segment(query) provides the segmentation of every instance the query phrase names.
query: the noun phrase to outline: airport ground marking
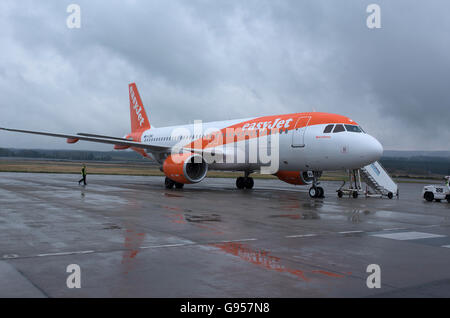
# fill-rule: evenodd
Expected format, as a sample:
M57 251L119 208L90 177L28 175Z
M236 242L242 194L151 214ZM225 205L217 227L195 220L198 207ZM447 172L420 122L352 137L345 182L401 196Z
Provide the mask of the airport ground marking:
M427 239L432 238L447 237L444 235L436 234L421 232L411 231L409 232L390 233L384 234L372 234L371 236L397 240L408 240Z
M159 245L149 246L145 246L139 248L141 249L146 249L159 248L176 247L188 246L192 245L196 245L199 244L194 242L193 243L189 243L171 244Z
M211 242L214 243L223 243L234 242L238 242L255 241L259 239L254 238L250 238L248 239L242 239L230 240L226 240Z
M338 234L342 235L349 234L354 234L363 233L372 236L381 237L388 236L385 238L390 238L389 236L394 236L402 237L402 234L405 233L409 234L411 237L404 240L424 239L442 237L446 237L446 235L427 233L422 232L414 231L414 229L434 227L438 227L442 225L428 225L426 226L422 226L414 228L389 228L378 231L370 230L372 231L354 230L334 232L326 232L314 234L315 233L307 234L303 234L283 236L286 238L301 238L321 236L328 235L334 235ZM407 231L409 232L389 233L378 233L381 232L391 232L394 231ZM417 237L413 236L416 235Z
M12 259L17 258L20 256L16 254L6 254L5 256L4 254L2 258L5 259Z
M92 250L86 250L88 251L83 251L65 252L50 253L42 254L38 254L35 256L40 257L57 256L75 255L80 254L88 254L96 252Z
M284 236L287 238L296 238L309 237L313 237L318 235L316 234L302 234L300 235L296 235Z
M322 235L344 234L361 233L365 233L371 236L404 241L412 240L447 237L446 235L427 233L423 232L411 231L414 230L409 228L410 232L386 233L376 233L375 231L364 231L360 230L346 231L322 233L318 234L313 233L284 236L287 238L299 238L316 237ZM92 250L78 251L63 252L47 253L43 253L35 255L21 256L17 254L6 254L1 257L4 259L12 259L36 257L66 256L71 255L81 255L86 254L117 251L123 250L125 249L116 249L118 250L104 251L96 251ZM245 239L225 240L206 242L194 242L173 244L169 244L138 247L141 249L164 248L189 246L204 245L208 245L218 243L257 241L257 238L243 238ZM387 232L396 231L404 231L409 229L404 228L391 228L387 229L381 230ZM431 227L438 227L442 225L429 225L420 227L420 228ZM450 248L450 245L442 245L443 248ZM377 234L369 234L371 233L375 233Z
M141 249L164 248L173 247L193 246L200 245L208 245L218 243L237 242L255 241L258 239L254 238L250 238L248 239L226 240L219 241L203 242L179 243L181 244L169 244L161 245L145 246L139 248Z

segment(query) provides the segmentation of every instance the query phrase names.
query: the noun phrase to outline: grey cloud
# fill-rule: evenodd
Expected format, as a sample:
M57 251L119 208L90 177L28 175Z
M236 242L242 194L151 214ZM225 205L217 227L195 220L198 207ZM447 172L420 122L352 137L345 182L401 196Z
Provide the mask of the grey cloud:
M1 125L70 132L95 132L121 136L129 130L127 83L137 82L152 123L156 126L188 122L196 119L217 120L279 113L317 110L344 114L354 119L379 139L387 149L448 150L449 130L449 101L448 86L450 74L449 38L450 24L447 19L450 6L446 1L376 1L382 8L382 30L370 30L365 26L366 6L375 1L272 1L268 0L228 1L171 1L79 1L82 11L82 29L70 30L65 27L66 6L73 1L41 1L37 7L34 1L4 1L0 6L0 97ZM98 149L97 145L82 144L68 146L62 141L39 137L17 136L1 133L0 146Z

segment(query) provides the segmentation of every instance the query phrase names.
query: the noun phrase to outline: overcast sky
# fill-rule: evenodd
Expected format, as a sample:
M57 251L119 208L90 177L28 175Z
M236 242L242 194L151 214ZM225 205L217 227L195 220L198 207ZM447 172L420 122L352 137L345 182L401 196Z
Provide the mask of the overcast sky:
M379 139L385 149L410 150L450 150L450 2L446 0L417 1L409 0L384 1L252 0L76 1L1 1L0 5L0 126L71 133L85 132L122 136L130 131L128 83L136 82L152 125L157 126L188 123L199 118L206 121L306 111L322 111L346 115L358 122L365 130ZM109 150L111 146L81 142L70 146L60 139L0 132L0 147L67 149L94 149ZM81 6L81 29L70 29L66 27L67 7L72 2ZM366 8L372 2L381 6L381 29L368 29Z

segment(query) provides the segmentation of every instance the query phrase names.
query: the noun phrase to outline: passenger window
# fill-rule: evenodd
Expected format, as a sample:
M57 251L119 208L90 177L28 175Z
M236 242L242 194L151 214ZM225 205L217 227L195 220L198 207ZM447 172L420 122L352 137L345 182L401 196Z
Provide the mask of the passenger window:
M334 126L333 124L331 125L326 126L323 132L324 133L330 133L332 130Z
M333 133L341 132L345 131L345 129L343 125L337 124L339 125L336 125L333 131Z
M354 125L345 125L346 130L350 132L354 132L361 133L361 129L358 126Z

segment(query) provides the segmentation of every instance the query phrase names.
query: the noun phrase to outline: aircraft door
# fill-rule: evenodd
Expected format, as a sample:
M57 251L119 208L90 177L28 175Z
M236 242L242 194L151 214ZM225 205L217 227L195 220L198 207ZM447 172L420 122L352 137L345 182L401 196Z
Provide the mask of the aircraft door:
M312 116L301 116L303 117L298 117L297 121L294 127L292 135L292 147L305 147L304 136L310 120Z

